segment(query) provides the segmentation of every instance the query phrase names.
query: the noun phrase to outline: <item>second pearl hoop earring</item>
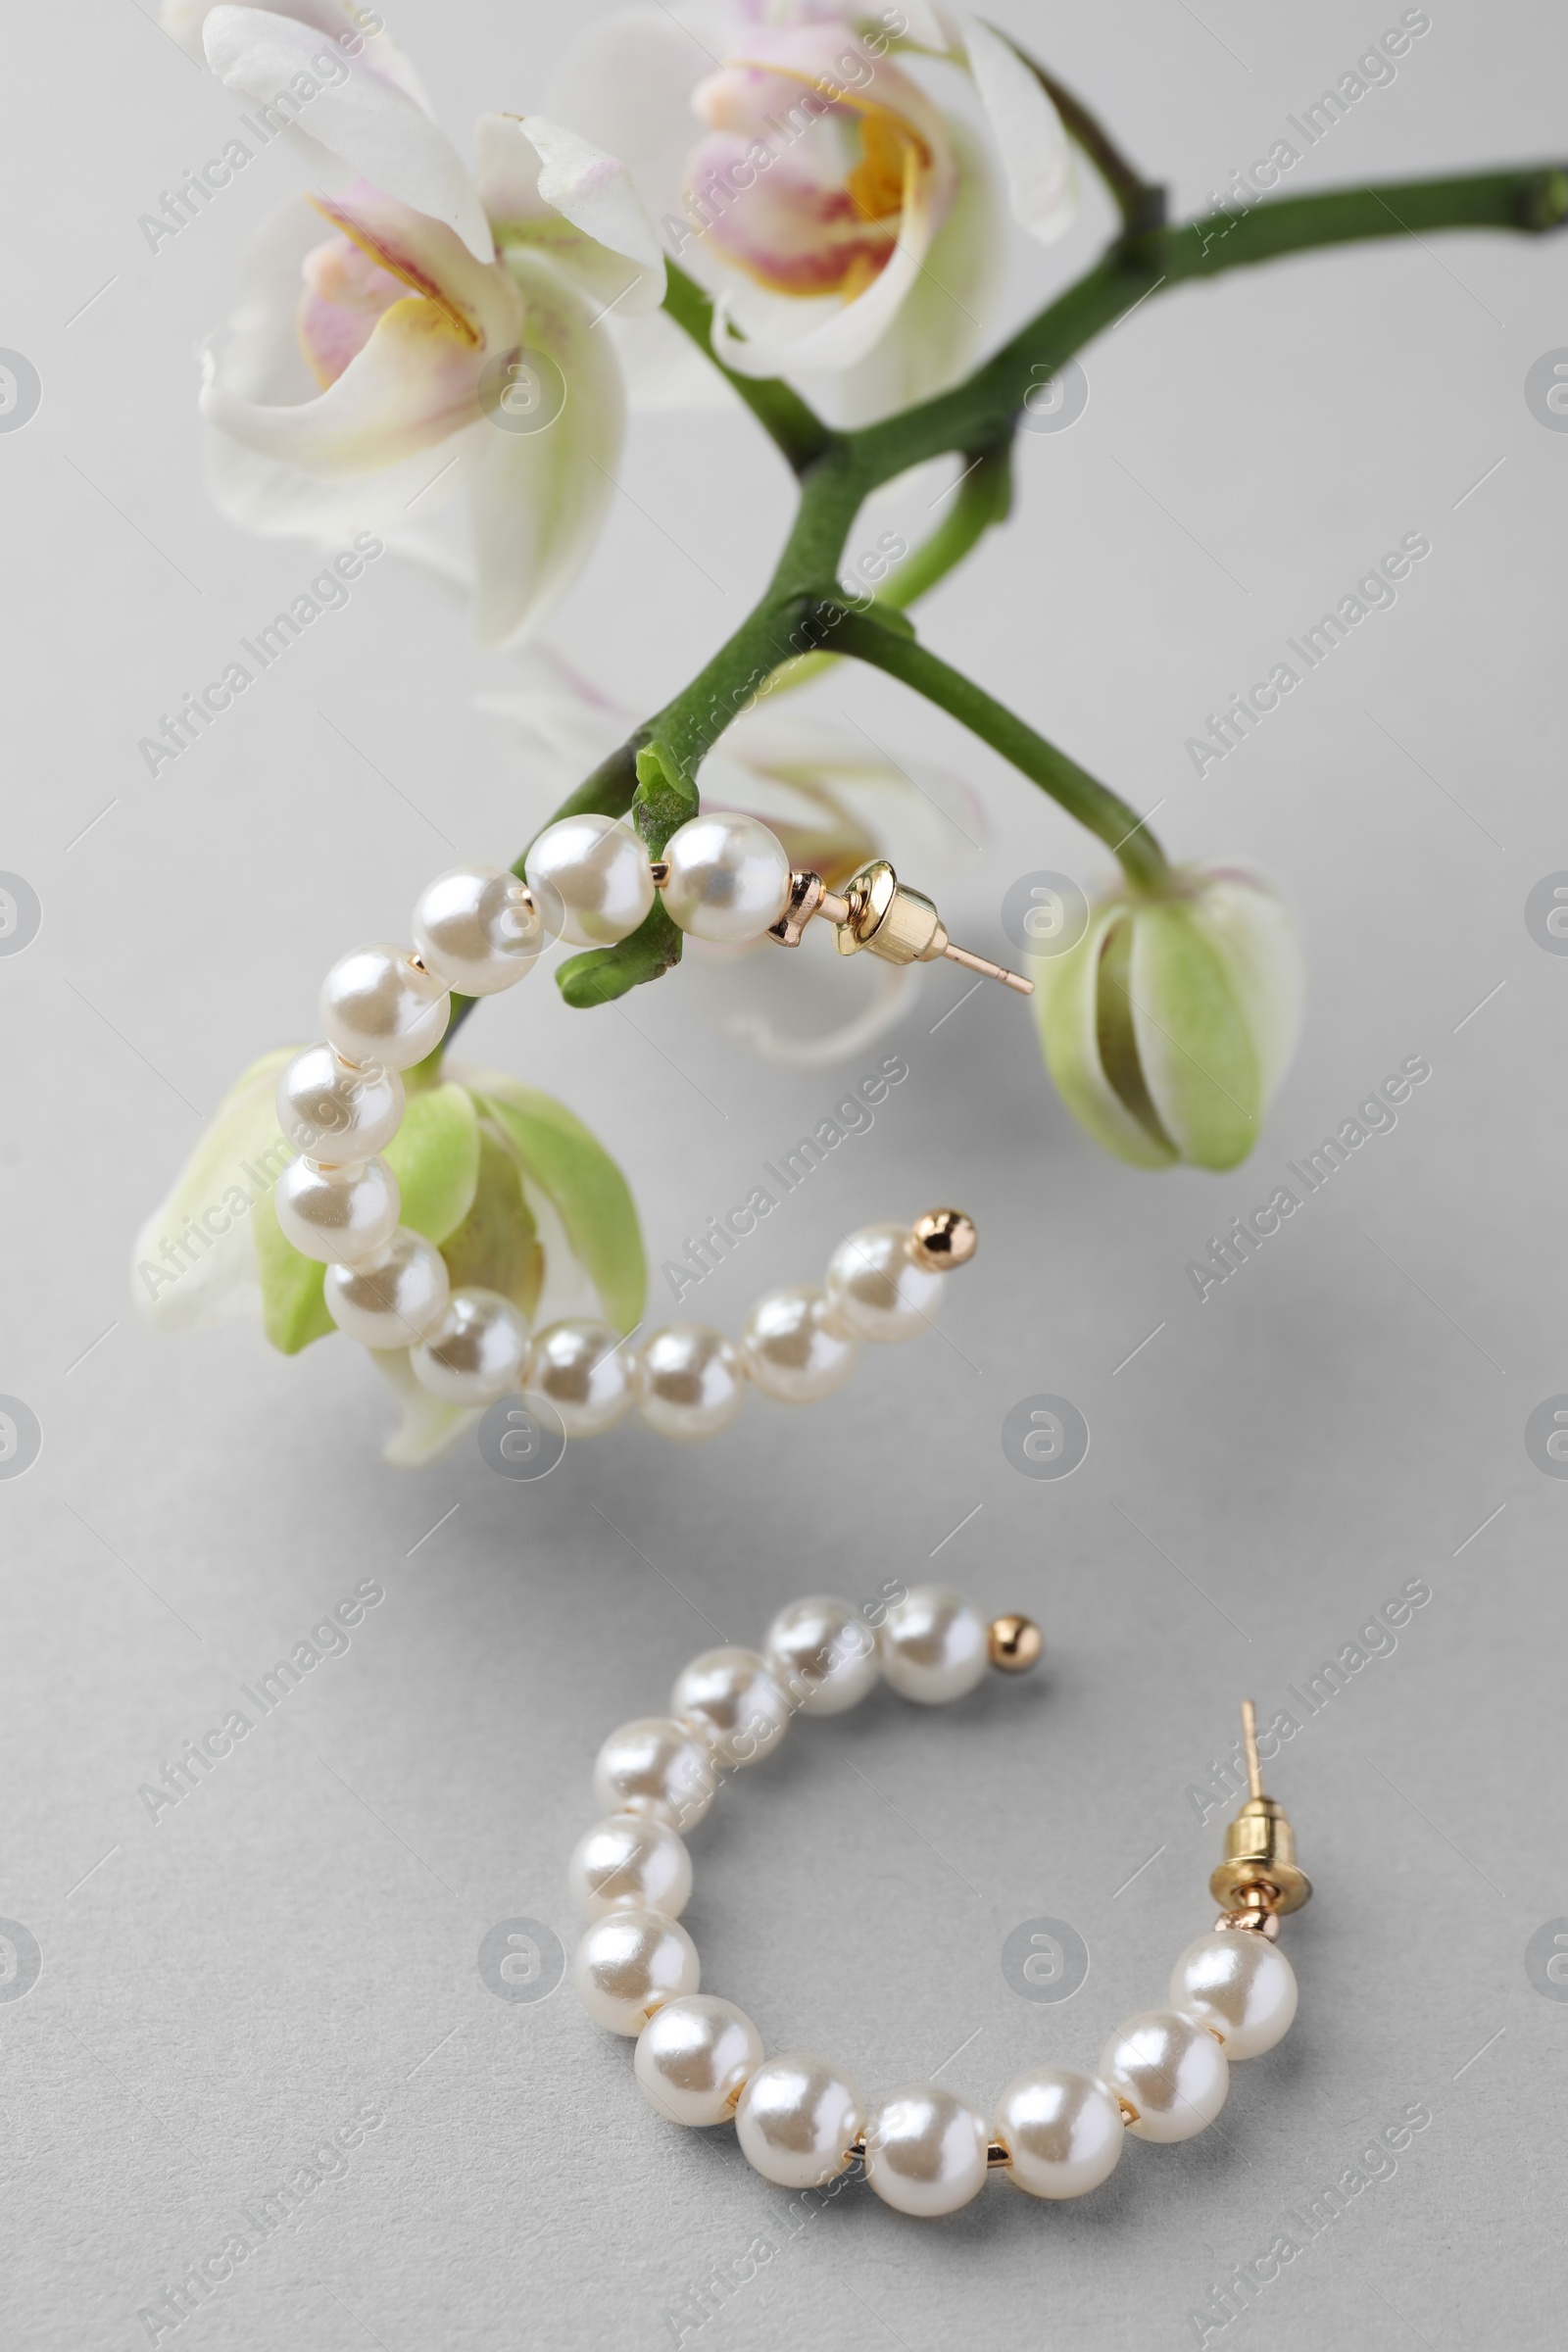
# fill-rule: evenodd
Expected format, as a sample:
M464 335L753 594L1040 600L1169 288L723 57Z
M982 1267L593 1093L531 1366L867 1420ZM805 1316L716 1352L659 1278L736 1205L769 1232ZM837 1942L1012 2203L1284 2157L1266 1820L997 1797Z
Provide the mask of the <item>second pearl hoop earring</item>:
M1164 2143L1191 2137L1215 2119L1227 2095L1230 2065L1270 2050L1294 2022L1297 1977L1277 1942L1280 1920L1310 1898L1284 1810L1263 1791L1252 1701L1242 1702L1250 1794L1226 1832L1224 1856L1208 1881L1221 1915L1176 1961L1165 2006L1134 2014L1108 2037L1095 2072L1040 2065L1014 2078L988 2114L933 2082L906 2084L869 2107L845 2071L809 2051L767 2056L759 2029L733 2002L701 1993L697 1948L679 1921L693 1885L683 1832L705 1818L723 1776L758 1760L781 1743L795 1713L835 1714L862 1700L880 1678L915 1703L940 1704L968 1692L991 1665L1010 1674L1028 1670L1043 1650L1039 1628L1020 1615L986 1621L961 1594L923 1586L893 1605L875 1634L848 1602L813 1595L776 1617L760 1652L729 1647L701 1654L676 1678L669 1715L625 1724L603 1744L594 1788L607 1816L581 1838L571 1860L572 1895L590 1923L574 1956L575 1984L590 2017L612 2033L636 2037L635 2078L656 2110L682 2126L735 2124L742 2153L766 2180L792 2190L820 2186L859 2161L870 2188L897 2211L935 2218L965 2206L999 2170L1026 2192L1051 2201L1081 2195L1109 2178L1128 2135Z

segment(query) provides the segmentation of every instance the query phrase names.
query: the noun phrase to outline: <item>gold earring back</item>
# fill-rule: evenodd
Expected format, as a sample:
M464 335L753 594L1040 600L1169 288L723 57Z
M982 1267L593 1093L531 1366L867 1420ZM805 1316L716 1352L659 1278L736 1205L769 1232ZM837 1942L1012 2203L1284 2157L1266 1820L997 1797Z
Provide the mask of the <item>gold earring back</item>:
M1221 1904L1226 1925L1256 1926L1266 1935L1279 1917L1299 1910L1311 1896L1311 1884L1298 1865L1295 1832L1283 1808L1263 1791L1253 1701L1244 1699L1242 1712L1250 1789L1248 1800L1226 1830L1224 1857L1209 1879L1210 1893Z

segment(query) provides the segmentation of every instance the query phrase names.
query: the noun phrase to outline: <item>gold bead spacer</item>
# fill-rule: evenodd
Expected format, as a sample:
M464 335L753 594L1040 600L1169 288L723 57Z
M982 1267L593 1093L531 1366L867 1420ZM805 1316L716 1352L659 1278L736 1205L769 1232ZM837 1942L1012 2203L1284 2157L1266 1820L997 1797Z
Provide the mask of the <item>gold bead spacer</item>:
M1214 1931L1254 1932L1272 1942L1279 1940L1280 1925L1278 1911L1259 1906L1221 1912L1214 1923ZM1248 1891L1261 1893L1269 1891L1259 1887Z
M975 1255L978 1246L978 1234L972 1219L962 1210L943 1207L926 1212L916 1220L911 1230L914 1255L927 1270L946 1272L968 1263Z
M990 1663L999 1670L1012 1675L1027 1672L1037 1663L1043 1652L1044 1642L1041 1629L1033 1620L1021 1614L1010 1613L1000 1616L990 1624L988 1639Z

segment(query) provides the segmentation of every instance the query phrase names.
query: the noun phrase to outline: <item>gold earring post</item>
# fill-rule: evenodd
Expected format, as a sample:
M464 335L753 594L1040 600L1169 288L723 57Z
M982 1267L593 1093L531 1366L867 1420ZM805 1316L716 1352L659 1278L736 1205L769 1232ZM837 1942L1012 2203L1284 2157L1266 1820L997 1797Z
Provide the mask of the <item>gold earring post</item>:
M827 890L819 874L795 872L785 912L767 934L779 945L797 947L807 923L816 915L836 926L838 952L849 956L865 951L888 962L901 965L946 957L1023 996L1034 995L1033 981L953 944L933 903L923 894L901 883L891 863L876 858L852 875L841 894Z
M1257 1742L1255 1708L1251 1698L1244 1698L1242 1702L1242 1718L1249 1778L1250 1798L1260 1798L1264 1795Z
M1226 1925L1251 1925L1277 1934L1276 1919L1300 1908L1311 1897L1311 1884L1297 1864L1295 1832L1283 1808L1263 1791L1254 1706L1250 1699L1242 1700L1242 1718L1250 1792L1247 1801L1225 1832L1224 1858L1211 1875L1209 1886Z

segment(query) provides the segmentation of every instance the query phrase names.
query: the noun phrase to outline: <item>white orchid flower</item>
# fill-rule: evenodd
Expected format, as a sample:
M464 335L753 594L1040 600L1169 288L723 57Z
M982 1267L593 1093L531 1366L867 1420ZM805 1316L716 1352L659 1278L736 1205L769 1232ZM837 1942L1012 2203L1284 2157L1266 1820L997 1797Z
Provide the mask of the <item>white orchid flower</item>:
M410 1090L401 1126L383 1153L399 1186L401 1223L437 1245L453 1282L501 1292L538 1328L585 1313L629 1331L641 1318L646 1271L636 1210L623 1177L596 1139L563 1104L506 1075L448 1063L443 1074ZM272 1346L291 1355L319 1338L336 1338L345 1360L363 1351L340 1337L323 1300L323 1264L293 1250L277 1225L271 1188L295 1152L279 1129L275 1101L279 1077L297 1049L284 1047L254 1061L222 1101L166 1197L136 1237L131 1269L131 1293L143 1320L163 1334L186 1335L237 1316L256 1320ZM417 1466L450 1447L481 1413L440 1401L419 1386L402 1349L373 1352L372 1359L394 1389L402 1416L382 1454L397 1466Z
M835 889L872 858L887 857L913 880L938 871L949 878L978 858L987 833L983 806L971 788L927 760L899 760L852 723L823 720L766 698L734 720L702 766L703 805L759 815L780 837L795 867L817 871ZM710 1027L772 1063L798 1067L832 1067L860 1053L903 1017L930 968L836 955L826 925L814 924L797 951L785 953L768 941L724 948L687 937L677 988L679 1001ZM478 708L508 724L521 743L540 793L538 822L546 821L550 806L629 734L635 715L577 676L545 647L527 653L528 683L521 692L482 695Z
M653 227L621 166L543 116L487 114L478 122L472 174L429 113L413 71L367 12L329 0L289 0L270 10L167 0L164 23L271 123L283 125L327 191L293 201L266 226L246 258L244 293L222 351L205 357L201 406L210 427L210 476L220 507L249 528L329 540L365 526L416 548L432 505L467 491L480 639L499 644L525 632L580 569L603 516L623 433L624 402L617 357L598 321L607 309L649 311L662 300L664 268Z
M637 6L605 18L585 33L557 75L550 102L557 117L623 157L673 256L715 296L714 351L736 372L796 380L842 425L889 413L959 379L980 342L1001 276L1003 229L987 153L927 83L961 71L971 81L1015 220L1041 243L1062 235L1075 210L1074 176L1066 135L1053 101L1011 44L975 18L914 0L876 13L829 0L710 0L706 6Z

